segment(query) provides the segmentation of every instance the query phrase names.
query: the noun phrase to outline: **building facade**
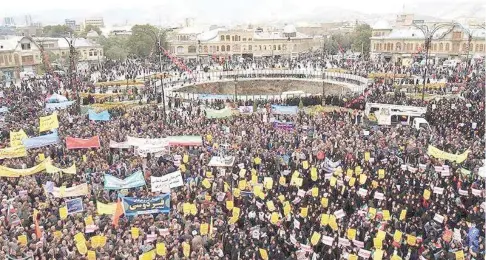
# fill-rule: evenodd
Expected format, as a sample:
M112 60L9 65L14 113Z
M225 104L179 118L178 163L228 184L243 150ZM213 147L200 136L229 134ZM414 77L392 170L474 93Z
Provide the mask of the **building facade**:
M372 26L371 49L371 58L389 60L403 65L423 60L425 56L425 38L422 31L412 26L407 26L406 19L400 15L400 21L405 19L405 25L401 24L393 27L383 20ZM486 30L478 27L468 27L460 25L456 25L451 31L451 27L439 30L434 36L429 49L429 57L432 63L436 63L448 59L459 59L463 60L472 59L485 56L486 46L485 38L486 36Z
M216 58L221 59L225 59L239 57L248 58L271 57L269 56L291 57L296 56L298 53L312 49L315 43L312 37L303 34L296 31L295 27L291 26L286 26L283 30L277 31L270 31L264 32L261 28L253 29L238 29L218 28L211 30L207 30L191 27L187 27L175 32L169 40L169 50L174 56L189 59L212 59Z
M42 58L41 47L43 47L51 65L58 63L66 63L61 65L67 65L69 58L69 46L67 42L64 38L47 38L43 37L35 38L19 36L10 36L0 40L0 70L7 79L19 78L20 72L29 72L42 73ZM96 63L100 61L104 58L103 49L101 45L92 42L86 39L80 38L74 40L74 45L77 55L79 63Z
M84 27L89 26L87 25L94 26L99 28L103 28L104 26L104 21L102 17L95 17L91 18L86 18L84 23Z

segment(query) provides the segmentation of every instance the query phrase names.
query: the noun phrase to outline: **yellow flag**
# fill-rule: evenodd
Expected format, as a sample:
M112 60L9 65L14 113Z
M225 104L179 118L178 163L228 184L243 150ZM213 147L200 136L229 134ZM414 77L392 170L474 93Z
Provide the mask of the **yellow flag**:
M232 210L234 206L234 202L232 200L230 201L226 201L226 207L228 210Z
M364 174L360 174L359 181L361 185L365 184L367 180L367 176Z
M61 207L60 209L59 207L59 211L60 219L62 220L66 219L68 215L67 207Z
M270 221L272 224L276 224L279 220L279 216L278 213L274 212L272 212L271 216Z
M406 209L405 209L401 211L400 215L399 220L405 220L407 211Z
M463 250L458 250L460 251L456 251L455 254L455 259L458 260L463 260L465 259L464 252Z
M87 255L87 259L90 260L96 260L96 252L94 251L88 250Z
M203 179L202 183L203 187L206 187L204 188L209 189L211 186L211 184L208 179L204 178L206 179Z
M152 260L154 259L156 254L155 250L150 250L152 251L149 251L139 256L139 260Z
M190 248L191 248L189 244L185 242L182 243L183 250L183 254L185 257L189 257L190 255Z
M377 237L373 239L374 247L377 249L382 249L382 241L384 241L380 238Z
M162 256L166 256L167 252L167 251L166 247L164 243L157 243L156 246L156 251L157 255Z
M430 198L431 192L429 191L431 190L425 189L423 193L423 197L425 200L429 200Z
M390 220L390 214L389 210L383 210L383 219L386 221Z
M309 168L309 164L308 161L303 161L302 163L303 169L307 169L306 170Z
M311 238L311 243L313 246L317 244L319 241L321 237L321 234L317 232L314 231L314 232Z
M189 156L186 154L184 154L183 159L183 163L187 164L189 160Z
M138 238L140 234L138 233L140 232L139 228L135 227L132 227L131 230L131 235L133 239L137 239Z
M81 241L83 242L77 242L76 245L78 252L83 255L87 253L87 247L85 241Z
M416 243L416 237L412 235L407 235L407 244L410 244L408 245L414 246Z
M329 224L329 220L330 216L329 214L322 214L321 217L320 224L321 226L325 226Z
M267 250L260 248L259 251L260 255L263 260L267 260L269 259L268 256Z
M207 235L209 232L209 225L206 223L202 223L200 226L200 234L203 235Z
M266 204L267 208L271 211L274 211L276 209L274 205L273 201L267 201Z
M311 195L314 197L317 197L319 192L318 187L313 187L311 191Z
M395 230L395 232L393 236L393 240L398 243L400 243L402 236L402 232L398 230Z
M347 230L347 238L350 240L354 240L356 238L357 230L355 229L351 229L351 228Z
M321 203L322 207L327 208L328 206L328 199L327 197L323 197L322 199L321 197Z
M304 217L304 218L308 216L308 207L302 207L300 212L300 216Z
M313 181L317 181L318 176L317 173L317 169L316 167L312 167L311 170L311 178Z
M25 235L19 235L17 239L20 244L23 245L27 245L27 236Z
M240 208L236 207L234 207L232 211L232 215L238 217L240 216Z

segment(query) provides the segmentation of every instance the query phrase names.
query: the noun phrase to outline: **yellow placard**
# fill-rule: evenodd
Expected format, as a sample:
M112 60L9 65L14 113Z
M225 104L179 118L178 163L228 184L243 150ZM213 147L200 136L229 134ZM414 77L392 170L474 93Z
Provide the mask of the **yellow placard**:
M311 170L311 178L313 181L317 181L318 177L317 173L317 169L316 167L312 167Z
M336 217L334 215L330 215L329 220L329 226L335 231L339 230L338 229L338 226L336 221Z
M22 129L17 132L13 131L10 132L10 146L13 147L19 146L23 145L22 140L27 139L28 137L24 131L23 129Z
M304 217L304 218L308 216L308 207L302 207L300 212L300 216Z
M355 177L351 177L348 184L349 184L350 187L353 187L355 184L356 178Z
M348 256L348 260L358 260L358 256L354 254L349 254Z
M246 180L240 180L238 183L238 188L241 190L245 190L247 186L247 184Z
M266 204L267 208L271 211L274 211L276 209L274 205L273 201L267 201Z
M356 238L357 230L355 229L351 229L351 228L347 230L347 238L350 240L354 240Z
M329 220L330 216L329 214L323 214L321 215L320 224L321 226L325 226L329 224Z
M402 260L402 258L395 254L391 257L391 259L389 260Z
M400 243L400 242L402 238L402 232L398 230L395 230L395 232L393 236L393 240L398 243Z
M285 185L286 184L286 180L284 176L280 176L279 179L279 184L281 185Z
M382 260L383 258L384 251L380 249L376 249L374 253L373 254L373 260Z
M81 241L83 242L78 242L76 243L76 247L79 253L83 255L85 255L87 252L88 251L87 248L85 241Z
M313 246L317 244L319 241L321 237L321 234L317 232L314 231L314 232L311 238L311 243Z
M263 260L267 260L269 259L268 256L267 250L263 249L264 248L259 248L259 252L261 257Z
M382 249L382 241L384 241L380 238L377 237L373 239L374 247L377 249Z
M378 182L375 180L372 181L372 186L374 189L378 187Z
M401 211L400 215L399 220L405 220L406 219L406 215L407 211L408 210L405 209L401 210Z
M270 222L273 224L274 224L278 223L279 219L279 217L278 213L274 212L273 211L270 218Z
M184 154L183 159L183 163L186 164L187 164L189 160L189 156L186 154Z
M68 214L67 207L63 207L59 208L59 215L61 220L63 220L67 218Z
M381 230L378 230L376 237L381 239L384 240L386 236L386 232Z
M240 169L239 176L241 178L245 178L246 173L246 169L242 168L244 169Z
M365 161L369 161L370 159L370 152L366 152L365 151L364 156Z
M209 224L207 223L202 223L200 226L200 234L203 235L207 235L209 232Z
M257 185L258 186L254 186L253 189L253 191L254 195L260 198L260 199L264 199L265 195L262 190L262 187Z
M257 165L261 164L261 158L257 157L255 158L254 159L254 163Z
M237 198L239 198L241 194L241 193L240 189L236 188L234 188L233 191L233 195Z
M264 180L264 185L265 189L270 190L273 188L273 179L270 177L265 177Z
M91 240L91 247L93 248L104 247L106 243L107 239L106 237L101 235L99 235L91 237L90 242Z
M20 243L20 244L25 246L26 244L27 246L27 236L25 235L21 235L17 237L18 243Z
M377 212L376 208L370 207L368 213L369 211L370 218L373 219L374 219L375 215L376 217L376 212Z
M288 216L289 213L290 215L291 208L290 203L287 201L283 203L284 205L284 215L287 216Z
M336 187L337 179L337 178L333 176L330 178L330 186L334 187L335 185Z
M311 191L311 195L314 197L317 197L319 192L319 191L318 187L313 187Z
M208 179L204 178L206 179L203 179L202 184L203 187L207 189L209 189L211 186L211 184Z
M179 170L184 173L186 171L186 167L185 164L180 164L179 166Z
M328 199L327 197L323 197L322 199L321 197L321 206L325 208L329 207L328 206Z
M226 201L226 207L228 210L232 210L234 206L234 202L232 200L230 201Z
M106 214L107 215L112 215L115 213L116 209L116 203L113 203L105 204L98 201L97 202L97 214L100 215Z
M285 200L285 196L283 195L279 195L278 197L279 201L283 203Z
M383 169L379 169L378 171L378 175L379 179L383 179L385 176L385 170Z
M256 174L252 174L251 179L251 183L254 185L258 183L258 176Z
M155 250L153 250L146 252L139 256L139 260L152 260L154 259L156 254Z
M309 168L309 164L308 161L303 161L302 164L303 169L307 169L306 170Z
M183 254L185 257L189 257L190 255L190 250L191 248L189 244L185 242L183 242L182 245L183 250Z
M360 174L359 181L361 185L365 184L367 180L367 176L364 174Z
M166 256L167 252L167 249L164 243L157 243L156 246L156 254L160 256Z
M416 237L412 235L407 235L407 244L410 244L408 245L414 246L416 243Z
M423 193L423 197L425 200L429 200L431 195L431 194L430 190L426 189L425 189Z
M354 172L353 169L349 168L348 168L346 172L346 176L351 177L352 177Z
M139 227L138 229L137 227L132 227L131 230L131 235L133 239L137 239L139 237L140 233Z
M39 118L39 131L42 132L52 130L58 128L59 128L59 124L58 120L57 113L53 113L52 115Z
M464 251L462 250L458 250L460 251L456 251L455 254L455 259L458 260L464 260L465 258Z
M390 218L390 214L389 210L383 210L383 219L386 221L390 220L391 216Z
M58 230L56 231L55 231L53 235L55 239L56 238L57 240L57 238L61 238L62 236L62 232Z
M236 207L233 207L232 214L232 216L237 217L241 216L240 215L240 208Z
M87 255L87 259L90 260L96 260L96 252L94 251L88 250Z

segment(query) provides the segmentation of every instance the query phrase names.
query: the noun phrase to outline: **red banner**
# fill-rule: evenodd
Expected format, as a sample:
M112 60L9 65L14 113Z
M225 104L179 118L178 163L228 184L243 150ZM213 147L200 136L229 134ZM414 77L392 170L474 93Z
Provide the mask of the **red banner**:
M98 148L100 147L100 143L99 136L96 136L86 139L77 138L69 137L70 136L66 137L66 145L68 150L73 149L79 149L94 148Z

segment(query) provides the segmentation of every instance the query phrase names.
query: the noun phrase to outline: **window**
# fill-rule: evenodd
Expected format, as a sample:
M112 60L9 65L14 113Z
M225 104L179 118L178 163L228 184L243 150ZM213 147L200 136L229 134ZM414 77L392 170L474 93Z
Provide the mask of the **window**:
M216 51L219 52L219 46L216 46Z
M30 55L28 56L23 56L21 57L22 63L23 64L32 64L34 62L33 57L34 56ZM16 54L15 59L15 63L18 64L18 57Z
M210 46L209 49L210 53L214 52L213 51L213 46Z
M9 63L12 63L12 55L8 55Z
M266 50L266 45L263 46L264 50Z
M224 41L225 40L225 36L223 35L220 36L221 41Z
M273 45L273 50L276 50L276 45Z
M225 45L222 45L221 47L221 51L224 52L225 50Z
M234 41L235 41L235 37L233 36L231 36L231 40Z
M259 46L259 50L261 51L262 50L262 46L260 44Z
M208 51L208 47L206 46L204 46L204 53L207 53Z
M483 52L484 50L484 44L480 44L480 52Z
M235 40L235 41L239 41L240 40L238 35L236 35L234 36Z
M401 51L401 43L397 42L395 45L396 47L396 51Z
M449 43L446 43L445 47L445 51L449 51Z
M226 35L226 41L229 41L230 39L230 35Z
M278 50L281 50L281 45L278 45Z
M467 45L468 44L464 43L463 42L462 51L467 51L468 50Z
M249 51L252 51L252 45L249 45L248 48Z
M4 63L4 60L3 55L0 55L0 63Z
M437 45L435 42L433 45L433 50L436 51L437 51Z
M182 46L178 46L176 50L177 53L184 53L184 47Z
M439 43L439 51L443 51L443 43Z
M93 53L90 49L89 54L89 56L92 57L93 55Z
M188 53L196 53L196 47L192 45L188 47Z
M248 41L252 41L252 38L248 38Z
M246 41L246 38L243 38L243 41Z
M455 39L461 39L462 37L462 33L460 32L453 32L453 34L452 38Z
M24 50L30 50L31 48L31 47L30 43L22 43L21 45L21 49Z
M227 45L226 48L226 49L229 53L230 49L230 45Z

